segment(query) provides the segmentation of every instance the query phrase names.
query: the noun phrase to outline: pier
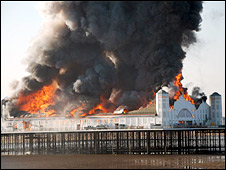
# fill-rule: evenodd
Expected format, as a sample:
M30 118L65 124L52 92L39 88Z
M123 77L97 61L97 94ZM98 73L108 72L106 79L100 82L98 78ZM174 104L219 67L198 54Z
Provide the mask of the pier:
M8 132L1 133L1 154L4 155L45 154L212 154L210 153L219 154L225 154L225 128L173 128L171 129L115 129L93 130L87 130L67 131L61 132L57 131L45 132Z

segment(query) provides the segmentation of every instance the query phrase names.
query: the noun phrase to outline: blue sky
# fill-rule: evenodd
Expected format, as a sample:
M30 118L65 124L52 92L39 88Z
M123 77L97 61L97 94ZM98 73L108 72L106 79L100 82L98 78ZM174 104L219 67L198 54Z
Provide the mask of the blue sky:
M225 115L225 1L204 1L202 16L203 21L201 24L201 31L197 32L198 41L188 49L184 49L187 53L186 57L183 62L183 69L182 71L184 79L182 82L183 86L188 87L189 95L194 86L199 86L204 93L209 97L215 91L221 94L222 96L223 115ZM1 99L2 99L11 94L10 83L16 80L20 80L23 76L27 75L26 70L26 62L25 60L30 42L37 36L41 26L42 18L37 9L37 4L40 2L34 1L5 1L1 3L1 70ZM209 104L209 98L207 102Z

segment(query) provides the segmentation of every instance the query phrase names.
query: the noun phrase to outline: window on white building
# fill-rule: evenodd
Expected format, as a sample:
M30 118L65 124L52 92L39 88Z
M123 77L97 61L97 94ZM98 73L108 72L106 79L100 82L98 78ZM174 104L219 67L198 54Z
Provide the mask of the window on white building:
M163 117L166 117L166 112L163 112Z
M166 103L163 103L163 108L166 108Z

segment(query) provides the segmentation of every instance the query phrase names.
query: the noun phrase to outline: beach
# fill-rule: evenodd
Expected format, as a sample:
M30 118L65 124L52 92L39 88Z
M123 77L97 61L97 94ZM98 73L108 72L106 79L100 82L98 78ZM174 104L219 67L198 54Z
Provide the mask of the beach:
M9 155L1 156L1 169L225 169L225 155L127 155L105 154L97 154L99 155L91 154L73 154L71 155L21 155L13 156Z

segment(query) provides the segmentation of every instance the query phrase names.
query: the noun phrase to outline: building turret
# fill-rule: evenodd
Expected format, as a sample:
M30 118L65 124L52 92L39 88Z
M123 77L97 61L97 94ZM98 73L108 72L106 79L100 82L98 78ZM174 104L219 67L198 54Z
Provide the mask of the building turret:
M7 119L10 115L9 116L8 106L10 102L10 101L7 97L2 100L1 101L1 119L3 120Z
M166 91L162 90L160 90L157 94L156 105L157 113L160 118L161 123L163 126L167 126L169 122L167 120L169 108L169 95Z
M210 113L209 118L210 116L210 121L211 125L222 125L222 106L221 95L216 92L215 92L211 95L210 96L210 105L211 103Z

